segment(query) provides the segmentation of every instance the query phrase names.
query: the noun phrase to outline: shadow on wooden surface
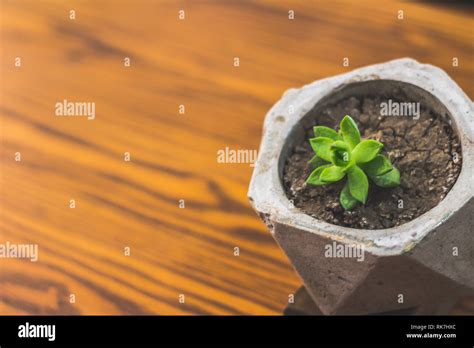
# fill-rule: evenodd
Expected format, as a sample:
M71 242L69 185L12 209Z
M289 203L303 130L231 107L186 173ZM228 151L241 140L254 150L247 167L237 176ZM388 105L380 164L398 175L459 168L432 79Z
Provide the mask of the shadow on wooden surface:
M286 89L366 65L407 56L444 68L471 97L474 92L472 13L452 11L424 3L372 1L343 1L182 1L1 1L0 6L1 25L0 156L0 242L39 244L39 262L2 258L0 265L0 314L280 314L299 281L289 263L248 205L246 194L252 168L245 164L220 164L215 160L218 149L258 149L264 114ZM55 103L65 100L95 102L96 119L55 117ZM178 20L178 10L185 9L185 20ZM288 20L288 10L295 10L295 20ZM349 57L350 67L342 67L343 57ZM396 19L398 10L404 10L404 20ZM452 67L453 56L459 59L459 67ZM124 58L130 57L131 67L124 66ZM70 10L76 10L76 19L70 20ZM235 56L240 59L240 67L233 66ZM124 161L124 152L130 153L131 161ZM185 114L179 114L179 105L185 105ZM77 203L74 209L69 208L71 198ZM15 161L15 153L21 153L21 162ZM16 58L21 58L21 67L15 67ZM239 247L240 255L234 256L235 247ZM186 208L178 207L182 199Z
M286 307L283 313L288 316L317 315L324 315L320 309L310 296L307 290L302 285L295 293L292 301ZM471 315L474 311L473 305L474 299L470 298L466 298L458 303L452 310L452 314L459 315ZM406 308L390 311L388 312L374 313L371 315L413 315L416 310L416 306L411 308Z

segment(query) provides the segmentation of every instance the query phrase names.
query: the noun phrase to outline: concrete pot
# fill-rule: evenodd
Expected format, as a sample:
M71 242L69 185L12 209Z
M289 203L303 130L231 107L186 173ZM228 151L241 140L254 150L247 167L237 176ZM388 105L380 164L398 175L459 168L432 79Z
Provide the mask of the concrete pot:
M446 314L461 297L474 294L474 201L473 197L474 139L473 104L456 83L443 71L433 66L419 63L411 59L401 59L361 68L348 73L316 81L299 89L289 89L266 115L259 155L251 181L248 194L250 202L290 260L303 282L308 292L323 314L367 314L401 310L416 314ZM302 212L290 203L284 191L281 178L284 161L293 142L304 134L300 122L316 104L332 98L339 98L364 88L372 88L374 93L392 83L398 84L416 98L442 114L451 116L453 128L457 131L462 146L462 169L456 182L448 194L437 206L415 219L398 227L376 230L354 229L330 224L316 219ZM326 246L335 243L344 246L356 246L364 249L364 261L349 257L337 258L325 257ZM381 81L374 90L370 81Z

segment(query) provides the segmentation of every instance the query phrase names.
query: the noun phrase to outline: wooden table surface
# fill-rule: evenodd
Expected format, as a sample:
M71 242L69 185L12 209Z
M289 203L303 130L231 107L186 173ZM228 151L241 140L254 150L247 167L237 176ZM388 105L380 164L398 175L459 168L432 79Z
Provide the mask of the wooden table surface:
M471 98L474 94L473 33L472 7L452 8L429 2L329 1L1 1L0 180L0 243L33 243L39 245L39 260L0 259L0 314L280 314L300 282L290 264L249 205L246 195L252 168L247 164L217 164L218 149L258 149L264 114L286 89L366 65L407 56L444 68ZM63 100L96 102L96 119L55 117L55 104ZM467 301L456 309L454 313L474 313L474 303ZM295 20L288 20L288 10L295 10ZM185 20L178 19L179 10L185 9ZM130 57L131 67L124 67L124 57ZM453 56L459 59L459 67L452 67ZM70 10L76 10L76 20L69 19ZM349 67L342 66L343 57L349 57ZM240 67L234 67L234 57L240 57ZM124 161L124 152L131 154L131 162ZM404 20L397 19L399 9L404 11ZM15 67L15 57L21 58L21 67ZM76 209L69 208L71 198L76 201ZM185 114L178 113L179 105L185 105ZM234 256L234 247L240 248L240 256ZM21 161L15 161L16 152L21 152ZM182 198L186 208L178 207Z

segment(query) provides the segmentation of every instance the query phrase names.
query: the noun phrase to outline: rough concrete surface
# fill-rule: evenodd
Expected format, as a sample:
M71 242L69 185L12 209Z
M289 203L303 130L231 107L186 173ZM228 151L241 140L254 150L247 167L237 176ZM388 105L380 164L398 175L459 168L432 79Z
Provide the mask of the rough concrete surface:
M259 155L251 181L248 194L251 204L268 227L276 240L291 261L309 293L323 314L363 314L406 309L418 314L445 314L458 299L467 294L474 294L474 231L473 226L474 204L473 191L474 147L474 119L472 102L445 72L433 66L419 63L411 59L400 59L355 70L348 73L317 81L298 89L291 89L274 105L265 118L263 134ZM463 162L460 175L449 193L437 206L412 221L393 228L373 230L354 229L330 224L305 214L294 207L284 193L281 180L282 157L297 132L298 124L315 105L359 83L374 80L396 81L419 87L428 93L425 102L434 99L446 109L453 120L461 142ZM346 257L325 257L325 251L334 241L344 246L354 245L364 250L364 261Z

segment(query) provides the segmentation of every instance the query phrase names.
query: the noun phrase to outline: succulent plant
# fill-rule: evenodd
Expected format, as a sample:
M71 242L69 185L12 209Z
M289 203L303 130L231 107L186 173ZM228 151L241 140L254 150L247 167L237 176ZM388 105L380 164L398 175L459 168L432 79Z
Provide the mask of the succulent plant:
M310 139L310 144L315 153L310 162L315 168L306 180L307 184L318 185L324 185L340 181L347 176L347 180L340 194L340 203L345 210L351 210L359 203L366 204L369 186L368 177L379 187L389 188L399 185L400 181L400 172L395 168L387 157L379 153L384 146L380 141L369 139L361 140L358 126L350 116L346 115L340 123L339 132L324 126L314 126L314 133L315 137Z

